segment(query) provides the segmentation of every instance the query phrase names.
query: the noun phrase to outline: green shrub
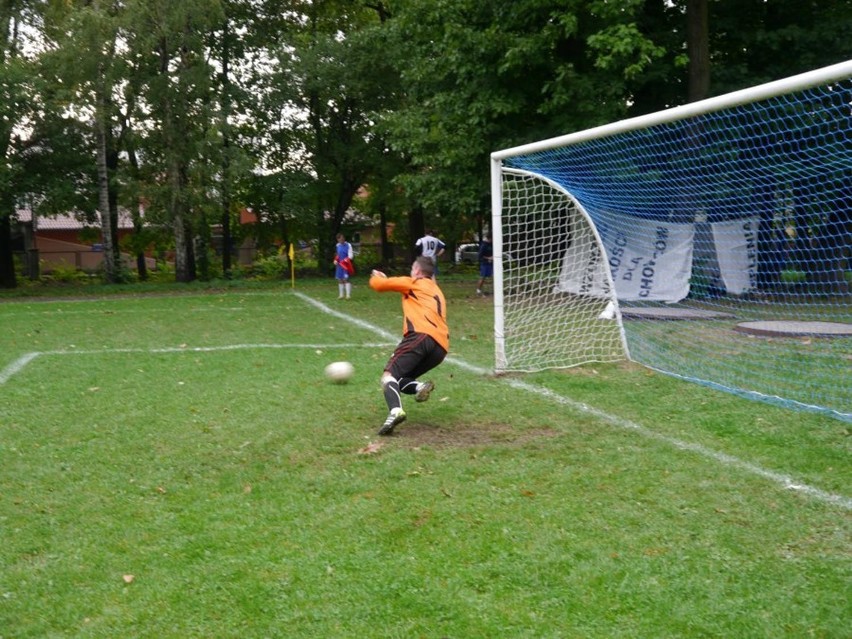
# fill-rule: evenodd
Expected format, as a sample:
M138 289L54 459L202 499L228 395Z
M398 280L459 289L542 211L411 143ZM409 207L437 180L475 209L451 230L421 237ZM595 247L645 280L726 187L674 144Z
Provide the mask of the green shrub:
M277 255L272 255L255 261L253 265L253 272L254 276L263 279L281 279L286 276L288 271L286 259Z
M60 283L71 283L88 282L90 278L85 272L79 270L75 267L64 264L54 266L49 274L45 276L47 280Z
M370 245L362 245L361 249L355 259L356 270L360 272L371 269L381 264L381 258L378 247Z

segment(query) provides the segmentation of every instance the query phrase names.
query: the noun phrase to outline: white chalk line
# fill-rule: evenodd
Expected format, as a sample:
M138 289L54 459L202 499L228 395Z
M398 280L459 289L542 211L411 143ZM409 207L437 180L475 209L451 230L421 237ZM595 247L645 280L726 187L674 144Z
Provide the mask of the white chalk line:
M213 352L243 350L281 349L308 349L321 350L363 348L383 348L395 346L393 342L381 343L360 342L362 343L321 343L269 344L240 344L213 346L184 346L153 348L127 348L105 349L67 349L41 352L40 355L67 355L82 354L91 355L115 353L146 353L155 354L172 353Z
M339 349L368 348L391 348L395 347L395 342L361 342L359 343L310 343L288 344L242 344L204 347L197 347L183 346L148 349L138 348L92 349L67 349L35 352L31 352L23 355L0 371L0 386L4 385L7 381L20 372L32 361L41 356L128 354L204 353L209 352L243 350L276 349L308 349L320 351Z
M129 314L138 315L141 313L164 313L172 310L167 308L123 309L98 310L98 309L71 310L59 308L59 309L32 310L30 311L16 312L15 316L55 317L60 316L83 315L110 315ZM249 309L246 307L198 307L185 309L191 313L214 312L242 312Z
M23 355L0 371L0 385L5 384L7 380L22 370L32 361L42 354L38 352L31 352Z
M561 395L549 389L514 378L497 376L496 380L517 389L535 394L582 413L589 414L602 421L622 429L633 431L647 438L667 444L678 449L694 453L718 463L736 468L779 485L784 489L804 494L810 497L852 511L852 499L815 488L786 475L768 470L730 455L713 450L698 444L686 442L654 431L632 421L615 416L597 408ZM333 309L318 301L296 291L296 296L327 314L341 319L371 331L385 338L394 336L386 331L369 323ZM490 375L493 371L470 364L458 358L450 356L445 361L475 374Z

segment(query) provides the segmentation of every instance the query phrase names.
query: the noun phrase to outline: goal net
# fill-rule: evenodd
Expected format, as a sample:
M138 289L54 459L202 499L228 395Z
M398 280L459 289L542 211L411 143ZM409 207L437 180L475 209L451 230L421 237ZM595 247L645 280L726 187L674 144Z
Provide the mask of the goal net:
M852 61L650 115L492 154L492 234L494 253L496 371L532 371L627 359L673 375L754 398L822 412L852 422L852 83Z

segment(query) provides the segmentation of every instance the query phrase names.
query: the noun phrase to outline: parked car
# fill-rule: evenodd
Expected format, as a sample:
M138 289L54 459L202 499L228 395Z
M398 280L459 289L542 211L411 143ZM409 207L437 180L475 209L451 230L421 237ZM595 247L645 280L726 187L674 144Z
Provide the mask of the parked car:
M478 259L479 243L464 243L457 246L455 254L455 264L478 264Z
M478 264L478 259L479 243L463 243L458 246L455 253L455 264ZM503 263L513 262L514 258L510 253L503 253Z

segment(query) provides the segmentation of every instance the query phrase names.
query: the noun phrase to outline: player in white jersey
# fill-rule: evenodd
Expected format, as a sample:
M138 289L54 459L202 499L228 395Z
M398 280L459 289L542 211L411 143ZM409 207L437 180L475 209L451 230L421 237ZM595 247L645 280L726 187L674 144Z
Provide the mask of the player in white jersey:
M437 276L438 268L437 264L439 256L444 253L446 246L444 242L437 238L434 230L429 230L426 235L420 238L416 241L415 246L418 255L429 258L433 262L435 274Z

